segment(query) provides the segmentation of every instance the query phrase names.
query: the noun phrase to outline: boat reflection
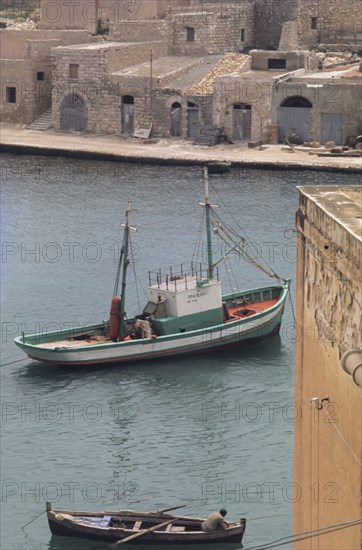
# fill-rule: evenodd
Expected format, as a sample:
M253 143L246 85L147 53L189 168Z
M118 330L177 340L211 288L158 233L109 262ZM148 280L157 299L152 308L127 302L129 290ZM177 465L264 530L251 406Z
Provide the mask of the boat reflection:
M48 545L48 550L110 550L113 545L105 543L68 537L63 537L51 536ZM244 546L240 544L232 544L229 543L225 544L215 544L207 545L207 550L241 550ZM205 545L162 545L162 550L201 550ZM130 550L135 548L135 544L125 544L119 547L125 550ZM150 550L149 545L144 545L138 543L136 547L139 550Z

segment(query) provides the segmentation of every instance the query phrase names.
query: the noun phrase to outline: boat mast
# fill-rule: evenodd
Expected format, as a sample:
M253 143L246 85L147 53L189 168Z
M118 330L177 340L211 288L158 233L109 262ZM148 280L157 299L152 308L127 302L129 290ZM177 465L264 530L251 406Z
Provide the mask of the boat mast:
M210 211L211 207L209 197L209 188L208 169L206 165L204 168L205 199L206 219L207 243L207 247L208 269L208 275L209 279L213 279L213 268L214 270L213 262L212 250L211 227L211 220Z
M129 233L130 231L129 220L131 209L131 203L132 202L128 201L128 205L126 211L126 219L123 242L122 249L123 262L122 269L121 293L120 310L119 338L120 342L124 339L125 335L125 307L126 285L126 280L127 268L129 264L128 254L129 248Z

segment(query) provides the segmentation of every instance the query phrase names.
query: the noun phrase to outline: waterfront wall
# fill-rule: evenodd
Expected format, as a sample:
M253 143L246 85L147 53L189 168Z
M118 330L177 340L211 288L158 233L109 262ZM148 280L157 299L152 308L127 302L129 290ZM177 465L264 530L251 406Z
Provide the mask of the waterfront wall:
M361 518L361 436L362 430L361 389L341 367L341 357L344 351L361 347L361 291L360 282L362 249L358 226L361 209L361 196L359 188L329 187L302 187L300 193L296 223L298 244L297 285L296 359L295 372L295 401L300 405L302 413L295 426L294 469L294 481L299 493L295 495L294 514L294 534ZM309 540L294 543L293 550L308 550L312 547L338 550L342 548L359 549L361 540L361 525L325 535L314 543Z

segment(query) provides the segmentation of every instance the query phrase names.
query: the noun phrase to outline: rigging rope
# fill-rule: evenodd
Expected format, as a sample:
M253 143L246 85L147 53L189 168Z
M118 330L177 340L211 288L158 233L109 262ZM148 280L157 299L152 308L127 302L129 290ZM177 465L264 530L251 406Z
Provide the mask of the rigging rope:
M334 427L342 440L354 458L361 467L362 463L356 455L353 450L350 446L337 426L336 423L326 408L325 404L323 401L322 406L322 407L325 413L326 413L330 420L330 424Z
M253 258L243 247L246 240L242 237L243 243L236 246L234 250L246 261L262 271L269 276L275 278L279 280L284 280L279 275L274 272L267 262L263 259L264 263L268 266L269 271L262 265ZM216 218L218 227L226 236L232 243L227 242L219 233L219 238L223 240L229 247L235 244L233 238L229 233L230 232L236 236L236 233L224 223L214 211L213 212ZM240 239L240 236L237 237Z
M291 292L288 292L291 306L292 314L295 326L297 325L296 317L294 307L293 300L291 296Z
M20 362L27 360L29 360L29 357L25 357L25 358L10 362L6 363L0 365L0 367L4 367L10 365Z
M253 258L239 245L237 245L234 250L241 257L246 261L252 265L259 269L269 276L275 278L279 280L283 279L275 273L276 272L266 270L266 269ZM222 241L229 247L233 246L232 245L228 240L220 235L219 236ZM227 237L230 239L229 235Z
M320 536L337 531L362 524L362 519L358 519L350 522L341 523L333 525L323 528L316 529L296 534L289 537L284 537L261 545L250 547L244 547L244 550L267 550L281 546L294 543L298 541Z
M46 510L43 510L41 513L27 523L20 528L24 531L25 527L26 527L41 516L45 513L46 513Z
M252 244L252 242L238 222L228 208L225 203L222 199L212 183L211 182L211 187L218 197L220 201L230 217L234 222L241 232L241 233L245 235L244 241L247 241ZM264 263L265 263L270 271L266 271L261 265L256 262L254 265L260 269L261 269L270 276L278 279L283 281L282 277L278 276L272 269L268 262L263 258ZM225 227L234 235L240 239L241 236L236 234L236 233L231 227L227 225L225 221L223 221L222 224ZM218 217L215 211L214 214ZM273 275L269 274L272 273Z
M175 219L184 218L188 218L191 211L188 211L187 213L177 216L175 216L171 218L164 219L157 221L144 224L141 224L141 228L148 227L155 225L161 225L165 223L174 221ZM145 210L146 213L149 213L149 210Z
M204 223L204 219L206 215L206 212L203 208L200 220L199 229L198 229L196 241L192 257L192 261L196 260L197 261L199 257L203 230Z
M138 280L136 275L135 264L134 253L133 244L131 236L131 232L129 236L131 255L130 253L131 259L131 263L133 271L135 282L136 293L138 306L138 310L141 311L141 307L139 295L138 284Z

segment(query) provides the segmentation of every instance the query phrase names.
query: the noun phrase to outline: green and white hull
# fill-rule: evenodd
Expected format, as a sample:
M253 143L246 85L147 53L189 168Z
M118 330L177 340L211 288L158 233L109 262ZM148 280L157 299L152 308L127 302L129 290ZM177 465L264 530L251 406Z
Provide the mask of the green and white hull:
M278 334L280 327L286 299L291 281L287 280L280 285L266 287L240 292L236 295L222 296L223 301L233 314L221 323L210 326L205 322L202 328L141 339L128 339L118 342L112 341L109 337L109 323L105 323L45 334L24 335L15 339L15 343L32 359L48 363L74 366L108 364L178 356L221 349ZM248 298L248 309L238 310L238 300Z

